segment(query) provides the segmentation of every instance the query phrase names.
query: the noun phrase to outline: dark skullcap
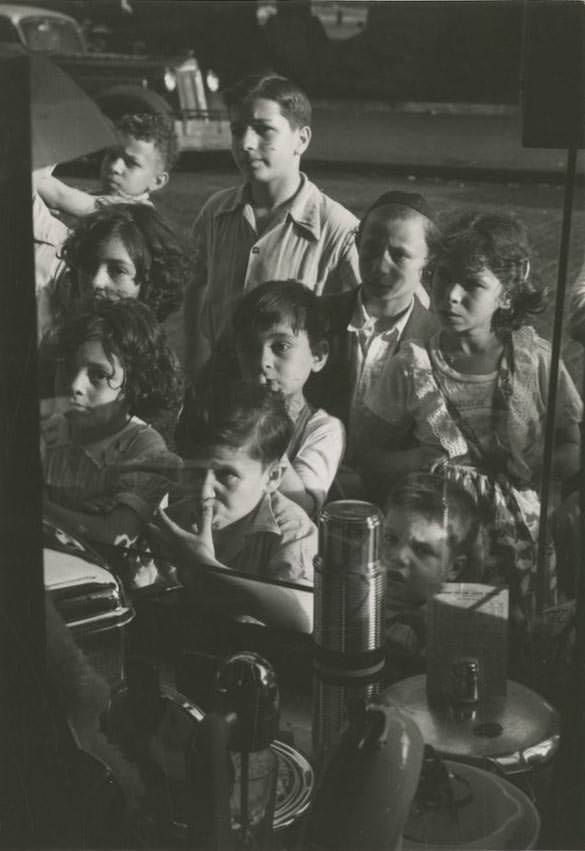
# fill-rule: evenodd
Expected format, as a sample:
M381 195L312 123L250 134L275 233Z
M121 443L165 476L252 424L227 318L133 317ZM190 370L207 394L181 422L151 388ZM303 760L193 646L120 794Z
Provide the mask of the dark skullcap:
M410 209L425 217L431 221L435 222L435 212L426 200L421 194L398 191L391 190L378 197L374 202L367 210L362 219L363 223L371 212L380 207L391 205L399 205Z

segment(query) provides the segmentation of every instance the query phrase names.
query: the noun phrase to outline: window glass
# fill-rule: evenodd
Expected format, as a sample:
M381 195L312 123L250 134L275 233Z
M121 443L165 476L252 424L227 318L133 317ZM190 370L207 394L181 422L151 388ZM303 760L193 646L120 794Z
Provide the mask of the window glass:
M67 21L49 19L36 18L20 21L20 27L23 33L25 43L31 50L56 53L73 54L85 52L82 38L76 27Z

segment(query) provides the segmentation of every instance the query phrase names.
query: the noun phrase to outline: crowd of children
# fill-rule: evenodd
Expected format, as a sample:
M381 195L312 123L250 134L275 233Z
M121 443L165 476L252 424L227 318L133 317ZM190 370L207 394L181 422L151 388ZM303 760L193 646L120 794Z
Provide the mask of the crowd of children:
M179 565L186 586L196 586L197 566L226 567L244 574L311 585L317 544L316 520L327 498L366 498L384 508L389 641L411 652L424 648L423 610L429 596L448 579L507 583L519 618L530 618L533 605L540 510L538 493L550 368L550 348L528 322L544 305L544 290L533 277L527 231L515 215L464 210L443 223L420 194L388 190L374 200L359 224L353 214L321 192L299 168L311 138L311 106L296 84L273 73L243 79L226 97L231 123L233 156L244 182L211 196L196 217L191 255L153 206L149 196L166 185L176 153L171 128L153 116L127 116L119 122L120 147L104 155L100 196L74 190L47 172L36 176L34 206L41 350L54 393L64 403L41 423L46 511L55 521L96 542L130 545L148 531ZM582 400L561 363L554 448L555 475L566 480L577 473ZM174 435L166 440L148 423L161 408L173 410L181 390L181 369L167 347L160 323L178 309L184 314L184 398ZM548 561L550 603L556 592L553 552ZM573 318L575 329L583 327L581 301Z

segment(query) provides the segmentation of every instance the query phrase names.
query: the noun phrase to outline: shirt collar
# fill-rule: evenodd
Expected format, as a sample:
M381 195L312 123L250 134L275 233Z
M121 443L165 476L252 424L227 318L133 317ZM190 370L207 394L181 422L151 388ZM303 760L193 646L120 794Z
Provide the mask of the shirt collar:
M266 532L282 536L282 532L278 524L273 510L271 494L265 492L264 496L251 516L249 524L245 532L245 536Z
M353 333L358 333L364 331L371 333L375 332L380 334L383 338L387 338L391 334L397 334L398 338L401 336L414 308L414 295L409 306L396 322L390 318L385 318L377 319L369 314L363 300L362 294L363 290L362 286L359 286L357 296L353 312L349 323L346 330Z
M315 193L315 187L308 179L304 173L300 172L301 183L286 212L286 216L291 218L297 225L307 231L316 242L320 237L321 233L321 227L319 199L319 193ZM236 188L232 201L219 211L220 214L233 213L250 203L249 192L249 185L245 183Z

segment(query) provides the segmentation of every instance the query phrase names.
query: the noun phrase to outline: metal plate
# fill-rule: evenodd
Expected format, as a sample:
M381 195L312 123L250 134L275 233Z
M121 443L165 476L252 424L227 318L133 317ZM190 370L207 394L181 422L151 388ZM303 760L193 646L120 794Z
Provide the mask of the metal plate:
M557 752L559 740L559 719L556 710L539 695L519 683L508 681L507 696L477 704L477 708L464 717L457 714L449 704L430 706L427 700L425 674L399 681L385 691L385 695L414 720L421 731L425 743L431 745L444 756L481 764L483 760L495 760L505 773L513 773L548 761Z

